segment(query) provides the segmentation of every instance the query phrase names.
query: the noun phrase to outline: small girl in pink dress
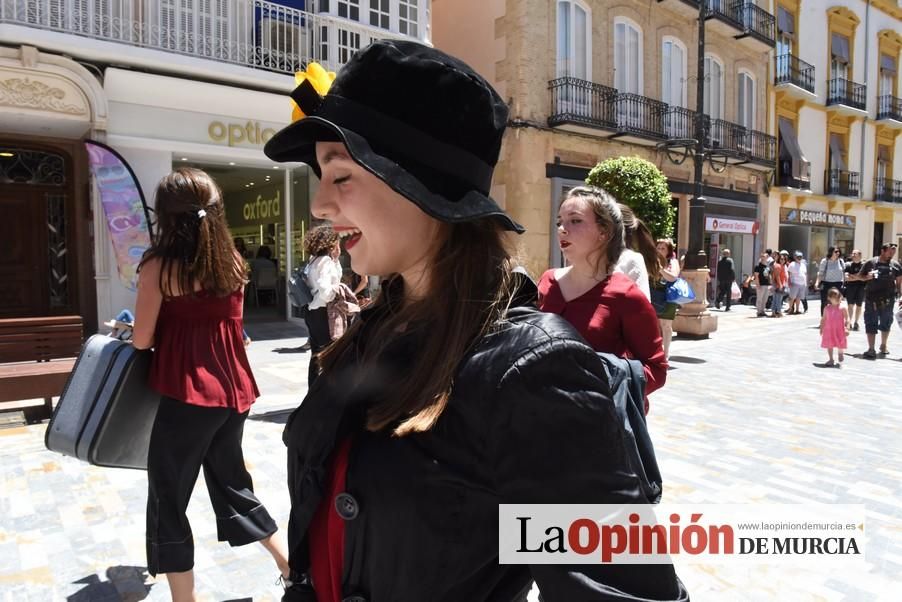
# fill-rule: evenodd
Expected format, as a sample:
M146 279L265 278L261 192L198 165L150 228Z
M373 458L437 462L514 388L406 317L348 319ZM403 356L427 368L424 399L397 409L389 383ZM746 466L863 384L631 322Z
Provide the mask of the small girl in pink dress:
M829 359L824 366L840 368L844 358L844 350L847 346L847 338L850 323L848 309L841 305L843 297L837 288L830 288L827 293L827 303L820 323L821 347L827 349ZM838 352L838 362L834 362L833 355L834 347Z

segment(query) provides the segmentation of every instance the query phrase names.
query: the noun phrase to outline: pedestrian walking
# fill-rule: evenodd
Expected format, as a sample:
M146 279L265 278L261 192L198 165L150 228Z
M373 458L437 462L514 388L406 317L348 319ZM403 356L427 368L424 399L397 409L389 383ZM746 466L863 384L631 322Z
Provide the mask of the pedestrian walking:
M851 329L855 331L859 331L859 320L861 316L864 301L866 281L860 274L863 264L861 251L857 249L852 251L851 260L845 264L845 283L843 293L847 302L850 314L852 324Z
M558 234L562 253L569 265L564 268L548 270L539 278L539 309L561 315L571 323L596 351L641 361L646 377L646 392L650 393L662 387L666 379L667 365L656 313L650 302L631 279L612 269L623 250L623 226L621 208L611 195L600 189L591 187L575 187L566 194L558 213Z
M786 268L788 261L788 252L784 250L778 255L773 264L771 276L772 284L771 316L777 318L783 317L783 300L785 296L788 284L788 276Z
M732 296L732 286L736 278L734 263L732 258L730 249L724 248L722 251L722 255L717 265L717 292L715 306L719 310L721 301L725 299L726 308L725 311L730 311Z
M807 295L807 284L808 280L807 269L807 265L803 261L803 254L799 251L795 251L793 255L793 260L788 264L787 269L789 288L789 308L787 314L792 315L801 314L801 302Z
M654 279L660 268L660 260L654 239L647 227L635 214L632 209L623 204L618 204L623 217L624 239L624 248L614 267L614 271L627 275L640 289L647 299L651 300L649 278Z
M759 257L759 261L754 270L756 289L756 301L757 317L762 317L766 316L765 310L767 306L767 302L770 295L771 276L770 257L767 252L762 252Z
M840 368L844 358L844 352L847 347L847 336L850 328L849 313L847 307L842 306L843 297L839 290L835 287L828 290L827 295L827 306L821 318L819 328L821 336L821 347L827 349L828 359L825 366L830 367L835 366ZM837 359L834 363L834 349L837 353Z
M865 296L864 322L869 349L862 354L865 359L876 359L877 355L875 348L877 331L881 333L880 355L884 356L889 353L887 345L893 319L894 300L898 297L902 297L902 266L894 258L898 244L887 242L882 244L880 254L864 263L859 274L866 281Z
M657 250L661 257L664 265L660 270L660 277L657 282L652 283L654 288L666 290L667 283L675 281L680 275L681 271L680 264L676 257L675 247L671 239L667 238L657 240ZM665 359L669 360L669 350L672 339L673 331L672 323L676 315L678 307L677 303L666 302L666 291L663 304L654 306L658 317L659 327L662 338L662 345L665 355Z
M293 93L299 118L268 141L264 152L275 161L306 162L321 179L310 212L347 235L345 247L356 273L388 275L379 294L345 334L320 355L321 373L285 426L291 506L289 533L291 584L282 600L289 602L364 599L401 602L432 600L521 601L534 579L547 602L586 600L615 591L620 599L689 600L671 565L624 566L499 564L499 503L639 503L646 498L627 459L623 427L616 415L602 361L564 319L518 302L526 278L513 272L506 232L524 232L488 195L509 116L506 102L470 66L431 47L408 41L380 40L354 54L331 84L318 65L307 66L308 76Z
M820 290L821 310L822 316L827 303L827 291L832 288L842 289L845 275L845 263L841 256L841 248L831 246L828 247L827 256L820 261L815 284L815 288Z
M319 354L333 341L334 321L330 322L329 313L329 305L337 300L341 287L342 269L339 262L340 248L339 234L327 225L322 225L309 230L304 239L305 252L312 258L306 269L307 278L313 297L308 306L304 317L307 328L311 351L311 356L308 368L308 387L312 386L319 372Z
M156 236L140 263L133 344L139 349L154 348L148 384L162 395L149 443L147 467L148 485L146 548L148 573L166 575L174 602L194 600L194 543L186 512L201 466L217 521L219 539L235 547L259 541L272 556L282 577L288 577L288 562L282 546L274 536L278 527L253 491L252 478L246 469L242 451L243 429L250 407L259 395L243 344L243 290L247 280L247 269L229 234L221 191L204 171L181 167L161 180L155 194Z

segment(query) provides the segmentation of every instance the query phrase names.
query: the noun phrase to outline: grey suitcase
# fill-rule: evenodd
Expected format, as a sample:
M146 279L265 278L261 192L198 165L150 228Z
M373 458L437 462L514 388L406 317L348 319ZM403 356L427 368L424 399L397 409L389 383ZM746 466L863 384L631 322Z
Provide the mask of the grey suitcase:
M140 469L146 469L149 440L160 398L159 394L149 388L147 383L152 351L136 350L130 343L103 335L94 335L86 341L63 391L45 434L45 444L48 449L100 466Z

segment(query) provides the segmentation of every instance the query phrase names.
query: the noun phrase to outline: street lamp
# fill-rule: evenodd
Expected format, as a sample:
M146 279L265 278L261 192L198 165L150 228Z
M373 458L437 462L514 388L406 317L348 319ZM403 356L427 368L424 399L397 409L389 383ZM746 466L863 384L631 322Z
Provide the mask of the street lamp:
M684 267L688 270L698 270L707 267L707 257L704 247L705 199L703 195L703 166L706 159L714 172L720 173L725 170L730 157L738 155L725 149L707 147L711 125L710 118L704 114L704 94L706 82L704 65L705 61L705 24L708 14L708 0L698 0L699 9L698 24L698 39L696 85L697 94L694 118L694 138L673 139L659 144L658 149L664 152L670 162L680 165L690 156L694 159L694 186L693 197L690 201L689 230L689 238Z

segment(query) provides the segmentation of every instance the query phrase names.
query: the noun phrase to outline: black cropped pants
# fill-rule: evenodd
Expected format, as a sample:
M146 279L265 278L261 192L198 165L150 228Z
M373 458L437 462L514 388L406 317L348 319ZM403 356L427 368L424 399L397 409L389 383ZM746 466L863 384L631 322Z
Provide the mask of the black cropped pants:
M151 435L148 456L148 489L146 545L148 570L151 575L192 570L194 563L194 546L192 532L185 512L202 466L211 502L216 516L218 540L238 546L261 540L274 533L278 528L263 505L254 495L251 476L246 470L241 445L247 412L240 414L232 409L201 407L164 397L160 404Z

